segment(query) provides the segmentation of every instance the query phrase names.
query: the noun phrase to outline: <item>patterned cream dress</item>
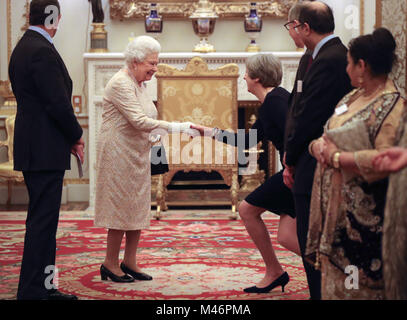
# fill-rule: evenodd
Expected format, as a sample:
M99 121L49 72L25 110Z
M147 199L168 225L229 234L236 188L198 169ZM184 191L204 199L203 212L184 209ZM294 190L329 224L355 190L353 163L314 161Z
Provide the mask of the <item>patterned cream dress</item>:
M165 121L157 120L157 111L143 84L139 86L136 80L128 72L124 67L112 77L105 89L103 104L102 122L97 141L96 184L95 207L95 226L118 230L135 230L148 229L150 225L151 199L151 176L150 153L151 146L150 133L155 129L163 129L167 131L170 124Z

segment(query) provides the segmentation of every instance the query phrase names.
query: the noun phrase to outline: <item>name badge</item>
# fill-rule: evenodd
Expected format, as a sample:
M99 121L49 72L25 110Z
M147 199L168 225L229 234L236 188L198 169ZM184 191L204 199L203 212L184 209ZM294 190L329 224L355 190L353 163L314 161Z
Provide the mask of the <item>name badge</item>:
M341 105L342 106L336 108L335 111L336 114L339 115L340 115L347 112L348 110L348 108L346 104L345 104Z
M297 83L297 93L301 93L302 91L303 82L302 80L298 80Z

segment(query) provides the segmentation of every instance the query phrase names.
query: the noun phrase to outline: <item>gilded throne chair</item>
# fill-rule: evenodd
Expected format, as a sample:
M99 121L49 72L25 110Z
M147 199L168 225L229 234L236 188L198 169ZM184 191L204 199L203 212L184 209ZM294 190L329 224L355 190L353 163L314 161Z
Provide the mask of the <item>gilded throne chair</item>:
M157 106L159 118L168 121L177 121L181 122L188 121L210 127L216 127L236 132L238 111L237 98L237 81L240 72L236 64L228 64L211 71L205 61L197 56L189 61L184 70L180 70L165 64L159 64L156 75L157 81ZM166 200L167 188L174 176L178 172L202 171L207 172L215 171L220 174L226 185L230 187L231 218L237 218L238 192L239 187L238 173L237 148L217 141L208 136L191 138L183 135L170 134L163 137L162 142L166 150L169 167L169 172L158 177L156 192L157 211L155 217L159 220L161 211L167 210Z
M6 141L0 141L0 147L8 147L8 161L0 163L0 180L7 181L8 191L8 195L6 204L8 207L11 203L12 191L12 185L17 182L22 182L24 179L22 173L17 171L12 170L14 166L13 157L13 149L14 133L15 115L13 115L8 117L5 121L5 125L7 137Z

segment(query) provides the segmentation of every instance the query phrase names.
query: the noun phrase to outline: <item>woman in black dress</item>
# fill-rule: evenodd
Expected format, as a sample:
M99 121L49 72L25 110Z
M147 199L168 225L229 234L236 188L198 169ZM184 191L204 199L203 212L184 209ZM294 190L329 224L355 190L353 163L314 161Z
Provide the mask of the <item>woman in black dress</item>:
M281 286L283 291L289 280L288 274L284 271L275 254L267 228L260 215L267 210L280 215L280 220L277 238L279 243L290 251L300 255L300 251L297 238L294 202L290 188L286 187L283 181L282 170L268 179L242 201L239 207L239 214L250 236L263 257L266 267L266 273L263 279L254 286L244 289L245 292L264 293L271 291L275 287ZM248 91L255 95L262 104L258 111L258 119L246 135L244 148L249 148L255 145L264 138L272 142L280 154L280 162L283 158L284 132L286 115L288 106L289 92L280 86L282 75L281 61L272 54L257 54L248 58L246 64L246 72L244 78L247 84ZM190 128L200 130L201 135L211 135L216 139L225 143L238 141L236 133L221 130L217 128L210 128L197 125ZM253 131L257 129L257 141L250 141L249 136ZM235 135L234 139L230 136Z

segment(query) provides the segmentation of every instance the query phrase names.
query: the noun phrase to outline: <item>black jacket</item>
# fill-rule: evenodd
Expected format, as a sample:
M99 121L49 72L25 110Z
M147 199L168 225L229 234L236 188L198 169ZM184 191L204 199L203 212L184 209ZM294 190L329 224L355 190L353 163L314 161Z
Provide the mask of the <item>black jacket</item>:
M297 92L296 87L293 91L290 98L291 103L287 117L285 149L286 155L286 164L290 166L295 166L295 181L293 191L295 193L301 193L310 194L312 186L315 164L315 160L308 154L308 146L311 141L321 136L323 132L323 126L333 113L336 106L340 99L351 90L350 80L346 72L347 60L347 50L338 37L336 37L324 44L318 53L309 70L305 73L303 69L306 62L302 60L302 67L297 72L297 80L302 80L302 92Z
M297 94L297 90L298 80L303 81L308 65L309 59L313 51L307 50L303 55L300 60L296 75L294 84L293 89L289 97L288 106L289 106L286 119L284 138L285 146L284 144L284 149L286 149L287 139L288 141L288 135L291 134L294 129L295 128L291 128L295 125L294 121L294 117L292 115L292 110L297 103L301 95Z
M248 133L245 134L245 143L244 148L247 149L252 147L264 139L272 142L275 148L279 151L281 160L283 155L284 147L284 131L288 106L289 92L285 89L281 87L277 87L266 95L264 101L258 110L258 118L251 128ZM238 141L238 137L237 133L232 133L224 130L218 140L237 146ZM250 140L251 130L257 130L257 140ZM239 150L242 152L245 150Z
M71 102L72 88L72 81L62 59L53 45L39 33L31 30L27 30L13 51L9 66L9 76L14 94L17 101L17 110L14 137L14 169L21 171L34 171L63 170L70 169L70 151L72 146L81 138L83 131L74 114Z

